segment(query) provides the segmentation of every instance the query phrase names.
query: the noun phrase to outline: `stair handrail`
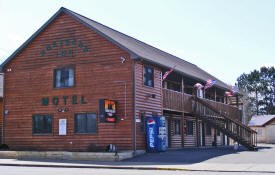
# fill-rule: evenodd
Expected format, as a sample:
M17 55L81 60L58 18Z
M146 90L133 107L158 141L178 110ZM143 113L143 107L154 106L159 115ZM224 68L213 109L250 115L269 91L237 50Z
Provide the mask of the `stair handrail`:
M228 120L229 120L234 123L250 131L251 132L256 133L258 133L247 126L242 123L231 118L226 116L226 115L223 114L219 112L211 106L199 98L195 96L192 96L192 99L200 103L208 108L214 112Z

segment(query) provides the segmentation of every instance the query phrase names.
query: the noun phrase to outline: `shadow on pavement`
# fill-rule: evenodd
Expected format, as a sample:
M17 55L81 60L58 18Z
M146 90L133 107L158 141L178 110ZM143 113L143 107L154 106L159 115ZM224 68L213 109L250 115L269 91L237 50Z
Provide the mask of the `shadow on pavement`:
M42 159L37 160L31 159L24 159L24 161L33 161L47 163L57 163L55 164L64 163L68 163L78 165L76 164L95 165L100 165L105 166L103 165L115 166L119 165L124 166L139 166L162 165L186 165L191 164L198 163L214 158L230 154L238 154L241 152L248 151L246 148L241 146L238 150L234 150L233 147L229 147L207 148L193 148L173 149L169 149L165 152L153 153L145 153L144 155L140 155L133 158L121 161L115 162L106 162L84 161L78 161L62 160ZM258 149L270 149L273 147L262 146Z
M204 148L206 149L200 148L188 148L172 150L169 150L165 152L155 153L147 153L144 155L138 156L131 159L125 160L122 161L125 162L136 162L134 163L143 162L152 162L160 164L168 164L166 163L175 164L190 164L199 163L210 159L229 154L238 154L238 153L243 151L247 151L247 149L243 147L239 147L239 149L234 151L233 147L223 147L221 148Z
M272 147L268 146L258 146L258 150L268 149L272 149Z

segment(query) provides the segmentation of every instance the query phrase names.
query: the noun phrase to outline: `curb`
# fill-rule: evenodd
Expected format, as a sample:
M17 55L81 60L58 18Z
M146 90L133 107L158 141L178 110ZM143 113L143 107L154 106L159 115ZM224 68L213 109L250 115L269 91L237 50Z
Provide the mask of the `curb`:
M1 163L0 166L13 166L30 167L45 167L62 168L90 168L107 169L127 169L144 170L177 170L185 170L185 169L167 168L148 167L139 167L121 166L100 166L86 165L88 166L82 165L84 166L76 165L53 165L33 164L9 164Z
M131 151L115 152L77 152L57 151L0 151L0 159L4 158L11 159L50 159L67 160L98 161L108 161L112 162L119 161L126 159L132 158L138 155L144 154L146 152L143 150L138 150L135 152Z
M244 173L242 172L251 173L261 173L274 174L275 172L275 171L251 171L243 170L245 171L235 170L204 170L181 168L169 168L151 167L144 167L118 166L103 166L85 165L55 165L51 164L47 165L43 164L14 164L4 163L0 163L0 166L11 166L16 167L14 166L25 167L35 167L60 168L87 168L106 169L116 169L141 170L156 170L175 171L193 171L214 172L225 172Z

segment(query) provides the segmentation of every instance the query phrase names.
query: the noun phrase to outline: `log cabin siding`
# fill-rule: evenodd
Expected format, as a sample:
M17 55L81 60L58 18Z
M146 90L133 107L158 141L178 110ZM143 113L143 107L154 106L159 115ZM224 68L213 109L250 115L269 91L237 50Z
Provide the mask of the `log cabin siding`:
M95 144L99 149L103 149L109 144L115 144L119 150L124 149L129 150L133 148L133 132L132 128L133 104L133 73L132 66L133 62L130 59L130 55L93 31L64 13L63 13L30 43L25 49L6 65L5 83L5 109L9 111L5 118L5 142L13 149L36 150L87 150L91 144ZM74 134L74 117L75 113L97 113L97 134ZM73 66L75 73L75 80L74 87L68 88L53 88L53 69L66 66ZM118 118L117 123L99 123L99 99L112 99L118 101ZM53 114L53 133L48 135L32 135L32 114ZM73 40L82 41L83 45L88 47L88 52L83 52L81 48L63 44L58 51L65 50L72 50L72 55L61 56L61 55L56 56L55 47L43 55L39 54L48 45L56 41ZM41 97L48 97L50 99L55 96L61 98L65 95L69 97L66 105L60 103L56 106L50 102L48 106L41 106ZM60 136L58 133L58 119L67 119L67 136ZM124 83L121 81L127 81L127 107L126 116L124 116ZM72 104L70 97L77 94L78 100L78 104ZM56 111L59 107L63 108L68 107L69 111L62 113ZM80 95L85 97L86 104L80 104ZM121 56L126 57L126 62L121 64ZM12 70L10 73L6 71L8 68Z
M3 117L3 113L2 109L3 101L2 97L0 97L0 144L2 144L2 131L3 125L2 121Z
M136 62L135 66L136 92L136 119L140 120L140 114L142 111L145 115L145 118L153 115L154 114L158 115L162 115L162 92L161 69L156 67L145 64L141 62ZM149 87L143 84L143 69L144 65L150 67L154 69L154 87ZM146 133L141 130L141 125L144 123L138 122L136 123L137 129L136 143L138 149L144 149L146 144L145 143L145 134ZM152 98L151 94L155 94L155 98Z

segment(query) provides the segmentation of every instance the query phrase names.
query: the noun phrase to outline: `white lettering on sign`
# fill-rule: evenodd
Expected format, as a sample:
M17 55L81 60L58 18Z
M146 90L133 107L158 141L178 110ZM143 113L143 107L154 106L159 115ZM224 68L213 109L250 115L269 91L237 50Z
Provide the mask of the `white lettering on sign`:
M154 146L154 137L153 136L154 132L153 128L150 127L149 130L149 144L152 149Z

